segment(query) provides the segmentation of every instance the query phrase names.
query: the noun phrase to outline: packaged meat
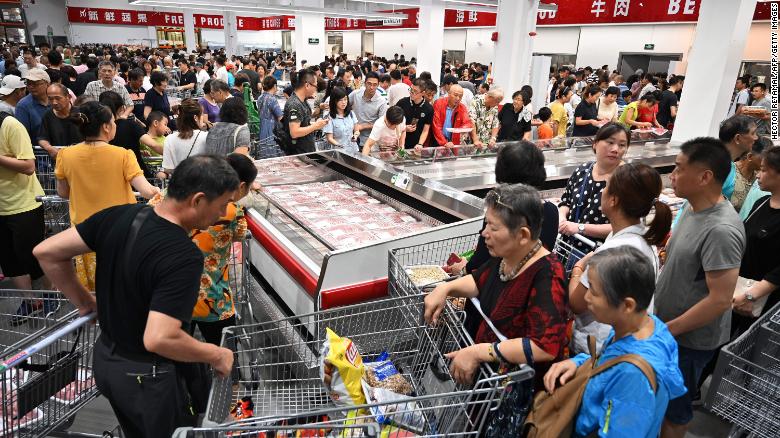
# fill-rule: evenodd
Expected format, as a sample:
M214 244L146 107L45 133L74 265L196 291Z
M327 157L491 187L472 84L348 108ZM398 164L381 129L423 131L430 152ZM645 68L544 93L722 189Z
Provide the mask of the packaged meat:
M366 231L362 226L355 224L331 224L328 228L324 228L330 235L336 238L341 238L346 235L356 234Z
M366 209L371 212L380 215L384 215L398 212L396 209L389 205L385 204L370 204L365 206Z
M418 220L412 216L406 213L398 212L393 213L388 213L385 217L388 221L400 224L409 224L418 222Z
M353 216L362 214L367 213L366 209L359 205L350 204L352 205L343 205L332 210L331 209L332 214L340 216Z
M80 368L78 371L76 379L72 382L63 388L51 398L54 400L62 404L71 405L79 401L87 392L91 388L95 387L95 382L90 369Z

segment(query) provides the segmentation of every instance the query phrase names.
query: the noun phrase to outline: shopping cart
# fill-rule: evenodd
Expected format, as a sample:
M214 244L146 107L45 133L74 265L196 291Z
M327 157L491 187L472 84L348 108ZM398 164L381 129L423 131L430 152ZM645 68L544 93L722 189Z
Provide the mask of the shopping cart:
M59 292L34 290L0 289L0 357L5 357L13 351L20 349L26 338L36 333L43 331L64 320L68 314L75 310L74 306ZM16 312L23 304L29 306L28 316L20 317Z
M79 317L74 310L63 316L51 318L53 324L46 329L35 331L28 335L3 346L3 353L0 362L0 436L29 437L46 437L55 429L69 426L78 410L98 395L92 372L92 349L98 334L98 327L92 323L95 315Z
M279 145L277 144L274 136L262 139L252 140L250 147L250 156L255 159L258 160L270 158L282 157L286 155Z
M39 146L34 146L33 148L36 164L36 175L46 195L57 195L56 182L56 178L54 173L55 169L55 161L46 150Z
M780 437L780 303L755 322L748 330L733 341L722 348L712 378L705 404L713 413L726 419L734 425L729 436L738 437L748 434L757 437Z
M557 238L553 251L564 266L566 277L568 279L575 264L587 255L591 251L584 251L578 248L574 245L573 240L577 240L591 250L595 249L598 246L597 243L579 234L573 234L570 238L561 234Z
M160 174L164 172L162 164L162 157L158 156L153 157L143 157L144 162L153 174L154 176L147 179L151 184L162 189L166 189L168 180L166 178L162 178Z
M45 196L36 196L36 201L42 204L44 211L45 235L48 237L63 231L70 227L69 208L69 200L60 197L56 195L47 195Z
M471 345L471 340L463 330L458 315L448 310L443 311L440 323L433 328L422 321L424 295L411 295L348 306L243 327L239 332L236 327L225 329L222 345L232 349L240 337L246 337L258 355L256 367L257 381L240 381L234 386L230 378L215 378L203 427L194 436L235 436L242 431L251 430L254 436L270 424L300 431L319 427L322 417L332 421L343 417L341 410L335 407L320 378L321 350L326 328L351 339L366 363L385 352L413 388L413 399L367 405L366 408L390 407L399 415L414 419L414 436L479 436L493 407L500 402L500 396L507 383L507 375L497 375L485 364L478 369L473 387L455 383L450 374L448 361L443 354ZM252 397L256 417L219 426L229 419L230 405L245 397ZM533 378L533 370L524 366L509 376L512 383ZM376 422L372 413L357 412L357 424ZM390 436L410 436L408 432L396 429Z

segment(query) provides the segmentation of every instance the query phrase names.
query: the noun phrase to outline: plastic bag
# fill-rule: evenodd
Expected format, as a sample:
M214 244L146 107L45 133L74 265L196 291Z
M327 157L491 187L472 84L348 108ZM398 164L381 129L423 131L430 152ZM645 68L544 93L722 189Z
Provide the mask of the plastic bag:
M339 336L329 328L327 328L325 341L322 348L322 360L320 368L320 375L324 382L325 374L325 359L334 367L331 376L331 385L329 389L329 394L331 398L338 407L347 407L364 404L366 400L361 385L365 367L358 349L350 339Z
M374 406L369 409L379 425L393 425L399 428L414 434L423 434L425 426L425 419L423 415L419 410L417 405L411 397L393 392L387 389L371 387L363 380L362 387L369 404L379 403L396 402L398 403ZM382 432L382 436L392 430L384 426ZM393 433L392 436L399 436ZM404 434L404 436L414 436L408 435Z

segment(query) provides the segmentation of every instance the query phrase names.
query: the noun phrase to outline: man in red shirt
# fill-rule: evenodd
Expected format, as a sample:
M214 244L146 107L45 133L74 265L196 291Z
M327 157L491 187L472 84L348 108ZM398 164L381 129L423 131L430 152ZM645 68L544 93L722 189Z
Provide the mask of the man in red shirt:
M433 119L433 132L435 141L441 146L452 147L460 143L461 134L449 132L447 128L472 128L473 124L469 116L467 107L461 102L463 95L463 88L459 85L455 84L450 86L447 98L442 98L435 101L433 105L434 112ZM475 130L471 129L472 142L476 145L481 145Z

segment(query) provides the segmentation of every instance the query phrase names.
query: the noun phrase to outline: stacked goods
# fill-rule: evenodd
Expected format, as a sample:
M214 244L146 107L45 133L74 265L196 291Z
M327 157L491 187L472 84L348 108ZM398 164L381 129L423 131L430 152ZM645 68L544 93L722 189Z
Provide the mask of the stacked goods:
M255 161L255 165L258 170L257 182L262 186L298 183L302 181L315 181L326 177L326 173L319 167L315 165L306 163L300 160L291 160L285 157Z
M266 195L278 204L291 212L305 225L314 230L335 248L349 248L376 241L397 237L430 228L427 224L421 222L407 213L401 212L373 197L363 190L353 187L346 183L337 181L330 182L271 186L263 188Z

